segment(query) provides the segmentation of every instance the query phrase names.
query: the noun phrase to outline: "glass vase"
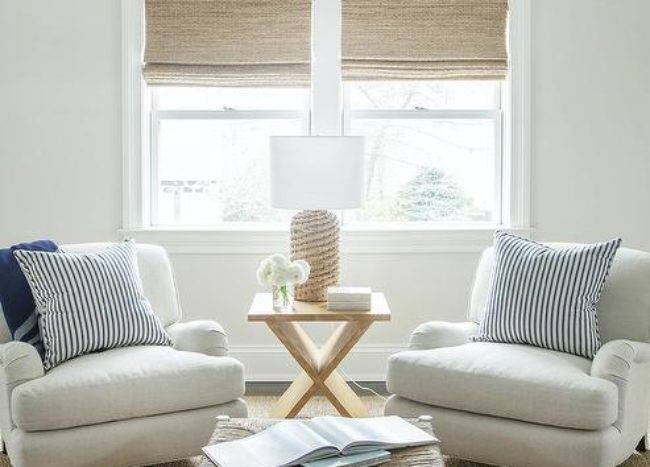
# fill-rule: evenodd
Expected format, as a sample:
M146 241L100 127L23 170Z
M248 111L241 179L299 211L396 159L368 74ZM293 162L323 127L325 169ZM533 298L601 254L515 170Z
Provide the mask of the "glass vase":
M285 312L293 310L294 295L294 291L292 285L284 285L282 286L273 286L272 294L273 296L273 307L274 311Z

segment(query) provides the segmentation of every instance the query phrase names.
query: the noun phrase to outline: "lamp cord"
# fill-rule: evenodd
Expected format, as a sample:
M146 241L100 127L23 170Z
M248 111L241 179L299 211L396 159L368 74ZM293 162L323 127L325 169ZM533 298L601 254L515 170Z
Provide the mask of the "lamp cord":
M362 385L353 379L352 379L344 372L342 368L338 367L337 370L344 378L347 382L348 381L360 390L368 392L381 399L385 401L388 399L373 389ZM332 332L334 332L336 328L333 323L329 323Z

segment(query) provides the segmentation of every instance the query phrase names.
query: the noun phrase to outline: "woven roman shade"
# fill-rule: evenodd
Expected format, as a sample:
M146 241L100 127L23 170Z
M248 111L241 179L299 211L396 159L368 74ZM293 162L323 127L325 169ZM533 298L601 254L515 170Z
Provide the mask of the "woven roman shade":
M507 49L506 42L507 0L343 0L343 37L342 35L343 78L347 80L471 79L504 79L507 73Z
M151 85L246 86L307 86L310 81L310 36L311 0L145 0L145 42L143 75L146 82Z

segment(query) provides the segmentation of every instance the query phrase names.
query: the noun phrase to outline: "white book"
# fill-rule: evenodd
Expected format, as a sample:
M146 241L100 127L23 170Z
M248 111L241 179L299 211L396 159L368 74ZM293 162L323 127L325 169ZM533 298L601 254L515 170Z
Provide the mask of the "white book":
M370 300L337 300L339 301L334 300L334 301L331 300L327 302L329 305L336 306L352 305L352 306L356 305L357 306L364 305L370 306L371 302Z
M339 417L325 416L307 420L288 420L277 423L263 431L245 438L204 447L203 451L210 460L220 467L288 467L340 455L347 455L383 449L391 449L437 443L437 439L398 416L354 419Z
M331 311L370 311L371 308L369 304L348 304L328 303L327 309Z
M372 293L371 288L367 287L328 287L327 292L327 296L328 302L336 302L340 301L349 302L355 302L359 301L366 302L370 302Z
M328 300L328 304L331 305L361 305L370 306L371 304L371 300L369 299L360 299L358 300Z

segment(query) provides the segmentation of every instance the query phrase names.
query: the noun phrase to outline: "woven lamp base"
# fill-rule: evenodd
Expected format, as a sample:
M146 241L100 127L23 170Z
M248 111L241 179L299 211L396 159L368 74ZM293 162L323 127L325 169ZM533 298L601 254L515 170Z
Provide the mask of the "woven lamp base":
M339 224L338 219L334 213L324 210L303 210L294 215L291 221L291 261L301 259L307 261L311 268L309 279L303 284L296 287L295 296L296 300L314 302L327 300L327 287L337 285L339 277Z

